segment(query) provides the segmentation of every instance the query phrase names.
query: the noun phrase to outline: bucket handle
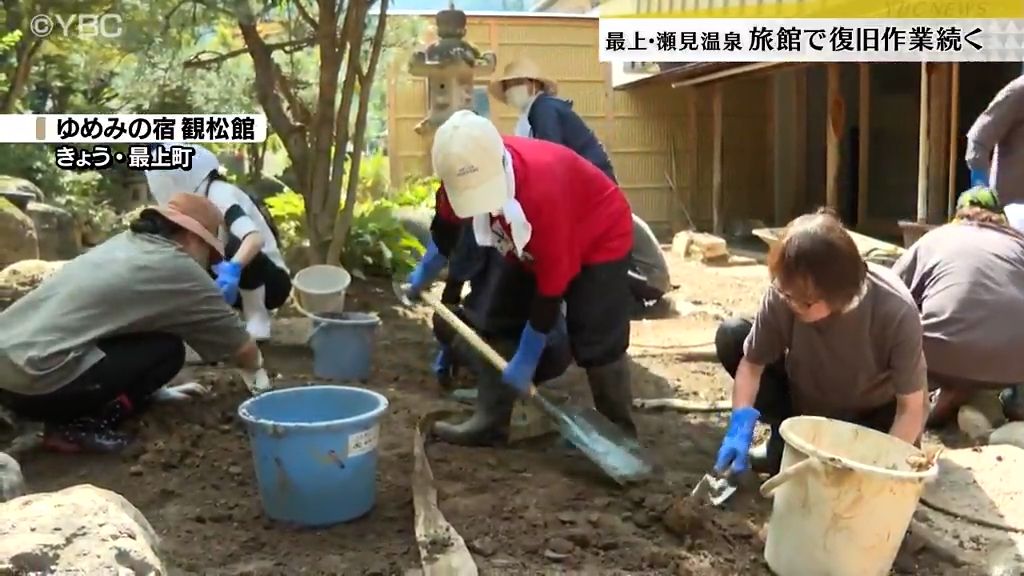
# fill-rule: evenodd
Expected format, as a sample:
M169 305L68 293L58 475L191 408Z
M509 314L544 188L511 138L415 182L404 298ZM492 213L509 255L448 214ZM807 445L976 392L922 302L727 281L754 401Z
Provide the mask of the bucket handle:
M771 498L774 492L778 487L797 476L804 473L812 472L822 472L821 461L813 457L808 458L792 466L770 478L761 485L759 489L760 494L766 498Z
M844 470L850 470L850 467L839 458L828 456L821 458L809 455L806 459L790 467L769 479L760 486L759 491L763 497L771 498L775 490L784 483L801 474L812 472L820 474L824 474L824 464L826 463L832 468Z

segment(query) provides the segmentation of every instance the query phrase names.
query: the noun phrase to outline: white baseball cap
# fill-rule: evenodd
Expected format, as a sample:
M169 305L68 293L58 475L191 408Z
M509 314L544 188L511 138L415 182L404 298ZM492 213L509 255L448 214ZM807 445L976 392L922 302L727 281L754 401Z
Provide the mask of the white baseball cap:
M468 110L459 110L436 130L432 150L432 159L434 170L444 186L453 211L461 219L498 211L508 199L508 186L503 163L505 152L504 143L496 127L487 119Z

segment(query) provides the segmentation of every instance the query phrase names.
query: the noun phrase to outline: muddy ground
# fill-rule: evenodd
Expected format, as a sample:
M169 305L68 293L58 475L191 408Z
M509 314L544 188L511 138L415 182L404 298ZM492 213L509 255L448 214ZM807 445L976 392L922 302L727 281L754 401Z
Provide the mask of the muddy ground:
M391 407L382 423L377 506L366 518L325 530L295 530L265 520L260 510L247 439L235 409L247 395L241 382L226 370L204 369L201 377L216 390L208 400L186 406L158 407L135 425L139 437L133 447L119 456L27 455L22 466L33 491L45 491L87 482L122 493L144 513L163 539L162 548L174 574L404 574L419 567L410 484L413 434L419 417L434 410L459 408L442 397L428 370L433 348L426 312L397 310L389 289L382 283L362 282L349 295L350 309L377 310L384 319L373 374L367 386L387 396ZM687 493L711 464L724 429L724 416L645 412L636 415L643 439L664 469L663 478L641 488L622 490L602 479L586 461L558 450L550 438L533 439L506 449L470 449L431 443L428 451L437 481L441 509L471 547L482 573L507 575L556 573L701 575L766 574L760 533L770 508L750 487L738 493L726 510L688 515L686 525L668 527L661 519L676 498ZM710 269L691 263L674 264L680 299L699 307L684 324L664 325L674 331L691 329L710 340L716 320L731 311L750 314L756 307L766 277L762 266ZM635 349L634 390L637 397L673 396L726 399L729 381L715 363L678 363L669 346L651 345ZM278 385L297 385L311 381L311 355L302 347L269 347L265 353L270 371L281 374ZM900 572L938 575L959 573L925 553L903 554L896 565ZM576 370L558 385L588 403L585 381Z

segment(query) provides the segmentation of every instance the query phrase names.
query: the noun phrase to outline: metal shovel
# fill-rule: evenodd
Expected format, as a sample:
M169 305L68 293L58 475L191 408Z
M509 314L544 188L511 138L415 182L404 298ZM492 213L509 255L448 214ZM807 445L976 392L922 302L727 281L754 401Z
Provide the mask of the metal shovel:
M691 498L698 499L702 499L706 498L713 506L719 506L730 498L736 492L737 487L728 473L721 476L714 473L706 473L691 492Z
M528 394L530 399L550 418L557 424L560 434L575 446L611 478L621 485L646 479L655 468L639 443L594 409L577 407L558 407L538 392L535 386L531 383ZM468 343L500 371L505 369L507 361L481 338L452 311L431 294L423 293L420 298L432 308Z

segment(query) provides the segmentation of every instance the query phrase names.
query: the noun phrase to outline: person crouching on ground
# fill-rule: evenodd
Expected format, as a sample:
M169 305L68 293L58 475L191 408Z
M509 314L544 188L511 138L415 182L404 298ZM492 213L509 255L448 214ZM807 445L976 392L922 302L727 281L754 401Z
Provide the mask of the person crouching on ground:
M507 357L515 352L519 339L529 319L531 302L537 286L533 275L491 247L479 247L469 229L461 237L455 249L442 299L465 322L503 356ZM472 445L504 444L508 439L510 421L517 394L515 390L503 384L501 373L435 312L433 319L433 329L441 348L433 369L441 378L457 366L467 367L476 378L478 392L475 412L471 418L460 424L436 422L432 431L442 440L453 444ZM561 376L573 361L562 314L549 336L533 377L538 385ZM461 296L463 285L468 280L471 288L464 301Z
M191 169L147 170L146 177L151 193L160 205L164 205L172 193L184 191L207 198L216 205L223 217L225 233L222 237L225 245L226 260L218 264L214 269L217 284L229 304L241 308L248 332L258 341L269 341L271 333L271 317L269 311L280 308L289 298L292 286L290 274L279 248L277 234L270 216L261 211L256 201L241 189L226 181L220 173L220 163L213 153L201 146L186 144L193 152Z
M169 197L165 207L145 209L127 230L73 260L0 315L0 403L20 417L45 422L45 446L61 451L110 450L122 447L128 439L114 430L125 417L137 411L184 367L186 343L209 362L230 358L252 378L265 379L260 351L209 275L207 267L223 258L223 247L215 235L222 221L219 211L209 200L180 192Z
M909 443L917 443L926 419L926 371L922 349L922 330L919 313L908 290L890 269L863 261L855 242L832 213L822 210L793 220L768 255L771 282L753 322L736 319L723 322L716 334L716 351L721 364L734 379L732 416L715 465L717 472L746 470L755 424L759 419L771 426L771 436L766 445L749 456L755 470L771 473L779 471L784 444L778 429L784 419L798 415L817 415L848 421L889 433Z
M893 270L908 287L920 311L923 327L923 342L930 388L939 392L929 418L929 425L942 425L956 416L960 408L980 391L1007 389L1002 396L1005 415L1012 420L1024 419L1020 405L1012 402L1014 386L1024 382L1024 332L1021 328L1024 308L1024 234L1010 228L999 211L998 200L991 191L983 188L967 191L960 197L954 222L928 232L904 253L894 265Z
M631 299L628 276L629 256L632 245L632 221L629 203L620 188L596 167L566 147L548 142L511 136L503 137L489 120L464 109L456 112L436 131L432 152L433 165L442 183L438 193L432 232L435 245L411 277L407 292L413 300L436 278L451 253L464 220L471 220L474 237L481 246L492 246L505 256L528 268L537 280L530 307L530 317L519 338L519 345L502 377L504 382L526 394L565 300L568 331L573 357L587 373L596 409L629 434L637 434L631 413L632 397L627 351L629 343Z

